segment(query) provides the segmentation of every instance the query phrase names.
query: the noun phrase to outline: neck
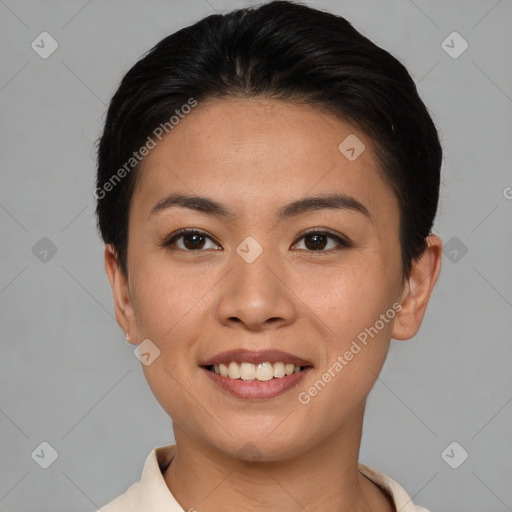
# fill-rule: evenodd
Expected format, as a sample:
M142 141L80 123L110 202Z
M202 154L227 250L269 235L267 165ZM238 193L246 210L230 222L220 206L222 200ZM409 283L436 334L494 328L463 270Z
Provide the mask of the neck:
M302 510L321 510L341 512L368 512L372 510L393 510L386 507L384 494L358 472L358 459L364 409L363 403L361 408L340 428L322 441L291 458L279 461L246 462L223 452L213 445L192 437L178 426L174 425L177 450L174 459L163 475L169 489L184 510L196 509L211 512L219 512L229 510L250 510L254 512L278 510L282 512Z

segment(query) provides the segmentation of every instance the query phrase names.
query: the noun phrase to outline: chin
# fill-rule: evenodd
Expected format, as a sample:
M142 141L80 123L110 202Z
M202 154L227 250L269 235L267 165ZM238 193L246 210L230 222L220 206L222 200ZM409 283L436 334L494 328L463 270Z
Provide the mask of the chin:
M293 458L303 452L306 448L301 449L303 441L302 436L296 439L294 436L290 436L290 431L286 432L284 439L277 435L272 439L273 434L268 435L260 431L253 433L247 432L247 435L241 435L239 430L236 437L228 437L219 442L219 440L212 441L211 444L228 456L244 461L252 463L259 462L273 462L282 461Z

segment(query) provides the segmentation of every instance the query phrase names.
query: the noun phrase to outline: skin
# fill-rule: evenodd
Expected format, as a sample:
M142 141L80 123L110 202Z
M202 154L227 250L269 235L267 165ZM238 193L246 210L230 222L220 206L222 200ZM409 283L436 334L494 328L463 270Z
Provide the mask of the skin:
M148 338L161 350L160 356L142 369L153 393L172 420L178 452L163 477L182 508L213 512L229 510L279 511L325 510L348 511L389 511L394 509L382 491L357 471L365 402L386 358L391 338L406 340L418 331L441 266L442 242L435 234L428 237L428 248L414 266L408 279L402 280L397 199L382 178L371 142L359 129L317 108L263 98L215 100L201 103L145 158L129 211L128 278L122 273L113 246L105 248L105 266L112 287L117 321L133 345ZM273 399L250 401L237 398L215 386L197 365L218 353L235 348L284 350L312 362L313 369L297 387ZM306 406L297 401L298 392L306 391L349 347L358 334L378 320L396 302L402 305L401 311ZM279 221L276 210L296 199L335 191L353 197L366 207L371 217L349 209L317 209ZM182 207L173 207L150 216L151 207L171 192L207 196L233 210L233 218L224 218ZM171 247L162 247L159 243L181 228L197 228L209 233L200 251L187 250L183 236ZM352 247L339 247L335 239L326 238L321 250L312 250L311 238L301 236L308 228L330 229L352 241ZM351 162L337 148L349 134L355 134L366 146L365 152ZM250 235L264 248L262 254L249 265L235 250ZM255 463L239 451L248 443L254 445Z

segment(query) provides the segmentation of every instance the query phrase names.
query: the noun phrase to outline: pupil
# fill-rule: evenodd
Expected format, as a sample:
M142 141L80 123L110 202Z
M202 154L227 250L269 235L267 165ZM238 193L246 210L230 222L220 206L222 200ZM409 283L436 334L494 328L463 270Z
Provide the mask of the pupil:
M199 234L189 234L184 237L184 245L189 249L196 249L201 248L200 246L203 242L204 244L203 236ZM188 241L192 240L191 239L195 240L190 244Z
M321 235L318 234L314 235L310 235L305 239L308 241L312 240L313 242L312 244L308 244L308 242L306 242L306 246L310 249L316 250L318 249L322 249L325 247L326 243L326 239L325 235Z

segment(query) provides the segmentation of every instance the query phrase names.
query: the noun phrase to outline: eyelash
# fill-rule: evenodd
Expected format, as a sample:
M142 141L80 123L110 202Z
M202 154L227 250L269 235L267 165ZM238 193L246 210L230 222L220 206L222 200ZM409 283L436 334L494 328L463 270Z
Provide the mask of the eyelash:
M306 252L315 253L324 253L336 250L340 250L352 247L352 244L349 240L342 237L333 231L325 228L310 228L310 229L300 234L293 245L297 245L298 242L309 235L315 234L320 235L325 235L329 238L334 239L338 245L338 247L325 250L311 250L305 249ZM174 233L162 241L159 245L174 250L179 250L184 252L195 253L205 252L207 249L190 250L172 247L176 241L186 235L191 235L196 234L201 235L209 239L218 245L219 245L205 230L185 228Z

